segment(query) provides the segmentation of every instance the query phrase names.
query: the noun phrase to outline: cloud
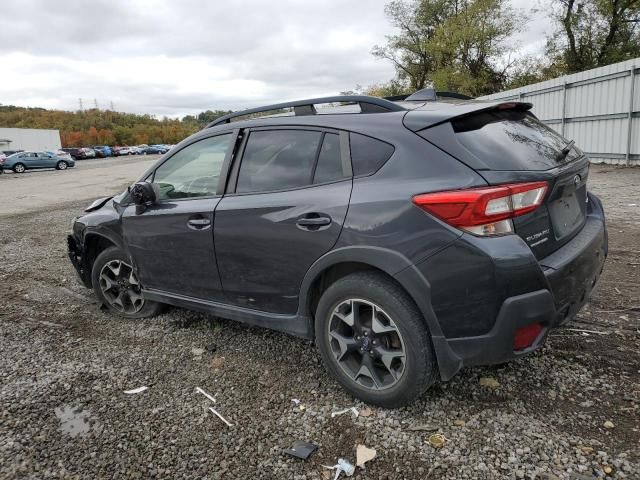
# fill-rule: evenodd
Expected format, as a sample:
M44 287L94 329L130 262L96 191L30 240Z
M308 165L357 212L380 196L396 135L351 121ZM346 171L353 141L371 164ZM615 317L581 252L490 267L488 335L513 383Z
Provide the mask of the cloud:
M390 63L374 58L370 53L373 44L382 44L393 29L384 15L385 0L272 0L236 0L232 2L189 0L91 0L4 0L2 9L4 21L0 33L0 103L76 110L80 97L86 106L92 106L94 98L104 108L112 101L118 110L172 116L198 112L207 109L234 109L287 100L336 93L353 88L357 84L365 85L386 81L393 77L394 71ZM512 0L517 4L528 4L523 0Z

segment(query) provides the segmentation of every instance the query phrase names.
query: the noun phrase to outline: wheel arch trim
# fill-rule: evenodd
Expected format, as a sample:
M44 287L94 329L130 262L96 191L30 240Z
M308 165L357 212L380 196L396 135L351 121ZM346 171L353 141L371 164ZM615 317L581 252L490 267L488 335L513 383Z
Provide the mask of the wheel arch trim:
M310 323L308 327L311 335L313 335L313 315L310 309L310 297L311 289L314 284L327 269L342 263L361 263L375 268L387 274L401 285L416 304L421 313L430 332L441 378L447 380L454 376L462 366L462 361L452 350L443 334L439 323L431 305L430 294L431 287L428 281L410 260L398 252L379 247L365 246L349 246L330 251L315 262L309 269L302 282L299 301L298 312L298 318L307 318Z

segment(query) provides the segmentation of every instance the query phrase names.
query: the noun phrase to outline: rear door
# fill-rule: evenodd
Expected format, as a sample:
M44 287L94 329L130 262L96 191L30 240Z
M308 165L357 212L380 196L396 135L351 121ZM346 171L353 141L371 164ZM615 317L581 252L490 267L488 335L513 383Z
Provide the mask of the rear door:
M51 154L49 154L45 152L40 152L36 155L38 155L38 166L42 168L48 168L55 167L56 165L56 161Z
M300 285L309 267L321 256L332 248L338 239L347 212L352 185L351 163L348 153L348 135L344 132L286 127L244 130L240 158L234 165L225 196L216 208L214 234L215 247L222 284L227 298L231 303L264 311L292 314L297 310Z
M141 282L145 289L152 289L202 300L220 300L223 296L215 258L213 238L214 211L221 197L218 187L219 179L228 164L236 134L226 133L196 141L177 151L155 169L150 179L158 186L159 198L155 204L142 210L134 205L127 206L122 217L124 237L138 269Z

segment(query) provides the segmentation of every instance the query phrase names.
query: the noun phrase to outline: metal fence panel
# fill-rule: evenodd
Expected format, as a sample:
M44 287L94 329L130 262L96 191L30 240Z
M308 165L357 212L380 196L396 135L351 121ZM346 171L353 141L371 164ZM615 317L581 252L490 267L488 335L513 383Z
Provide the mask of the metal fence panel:
M575 139L577 144L588 153L593 162L619 163L640 165L640 58L614 64L483 97L479 99L504 100L521 100L533 103L533 112L552 128L570 139Z

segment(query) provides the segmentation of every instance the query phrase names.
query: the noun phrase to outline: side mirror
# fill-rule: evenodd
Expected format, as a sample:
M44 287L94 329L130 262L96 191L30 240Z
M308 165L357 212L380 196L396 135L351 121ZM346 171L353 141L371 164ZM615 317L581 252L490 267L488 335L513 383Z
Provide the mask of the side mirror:
M155 204L158 198L159 191L158 186L152 183L144 181L136 183L131 189L131 194L134 204L140 207L147 207Z

